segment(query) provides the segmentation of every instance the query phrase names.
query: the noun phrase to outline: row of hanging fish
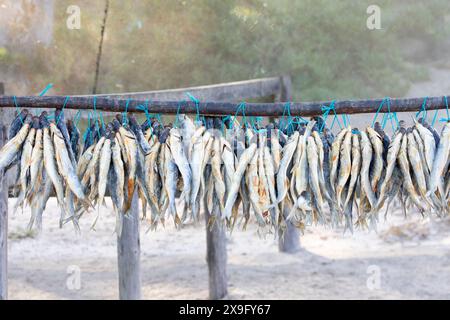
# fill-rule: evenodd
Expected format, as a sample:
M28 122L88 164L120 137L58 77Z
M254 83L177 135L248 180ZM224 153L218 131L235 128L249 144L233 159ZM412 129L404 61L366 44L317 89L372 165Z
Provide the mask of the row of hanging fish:
M31 229L36 219L39 224L49 196L55 194L61 213L60 224L71 220L78 230L78 221L72 204L76 201L82 205L84 209L88 209L91 205L84 192L76 173L77 159L79 148L78 143L79 131L71 121L64 122L63 113L58 110L55 114L55 121L49 121L47 113L43 111L40 116L33 116L27 110L23 110L16 117L11 124L9 132L9 140L0 151L0 171L7 170L17 164L17 185L19 190L16 203L13 208L14 213L19 208L23 208L25 204L30 206L32 215L29 226Z
M381 209L386 206L386 214L392 201L398 198L405 213L412 206L422 213L435 212L440 215L447 213L450 188L449 170L450 150L450 124L445 125L441 136L421 118L409 129L402 123L390 139L378 123L362 130L349 127L343 129L334 136L320 117L295 125L292 130L280 129L280 124L270 124L265 127L241 125L236 119L224 123L218 118L207 118L203 121L193 121L185 115L177 115L175 126L163 124L152 117L140 125L133 115L119 115L105 126L96 123L87 129L82 148L79 142L80 134L71 121L64 121L63 113L57 110L52 121L44 111L38 118L23 110L14 120L11 126L8 143L0 150L0 171L17 164L19 193L14 210L29 204L32 212L31 227L36 218L40 218L50 195L55 195L61 212L61 224L71 221L78 229L78 221L85 212L97 211L94 226L106 196L110 195L117 220L117 233L121 231L122 219L128 215L133 204L133 195L137 194L142 204L144 214L153 229L171 217L178 227L188 220L198 221L202 213L206 215L208 224L223 223L231 230L238 221L245 228L252 215L261 229L276 233L284 231L288 220L300 228L316 223L352 229L354 225L361 227L375 227Z

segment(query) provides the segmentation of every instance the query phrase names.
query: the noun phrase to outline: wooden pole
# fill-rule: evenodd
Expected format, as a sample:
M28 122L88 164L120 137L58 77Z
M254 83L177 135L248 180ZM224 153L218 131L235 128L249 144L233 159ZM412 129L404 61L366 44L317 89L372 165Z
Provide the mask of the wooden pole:
M119 298L122 300L137 300L141 299L141 287L140 264L140 251L139 218L139 207L137 191L135 191L133 197L130 215L129 217L123 217L123 221L122 234L117 238L118 260L119 286Z
M285 253L294 253L300 250L300 235L298 230L290 220L286 222L286 229L283 234L279 233L278 245L279 251ZM279 96L280 101L292 101L292 83L291 79L289 75L285 75L280 77L281 89ZM283 215L287 218L288 213L286 206Z
M209 280L209 299L214 300L222 299L226 297L228 293L227 280L227 275L226 268L227 270L226 234L224 226L219 223L214 223L211 229L208 223L211 216L205 209L206 231L207 254L206 258L208 266ZM216 202L213 209L215 216L220 216L219 208Z
M292 116L311 116L320 115L325 112L324 106L334 105L334 111L339 114L374 113L378 111L382 113L393 112L409 112L422 110L424 100L426 110L446 109L446 103L445 96L437 97L420 98L390 99L388 104L386 99L333 101L295 103L290 103L290 112ZM238 105L232 102L202 101L198 103L182 100L184 101L150 101L148 109L150 113L169 114L197 114L215 116L235 114ZM99 97L95 99L97 111L123 112L144 112L142 107L148 101L142 100L113 99L109 98ZM66 100L66 96L25 96L16 98L17 105L23 108L61 108ZM245 116L281 116L286 113L286 103L278 102L276 103L245 103ZM92 109L94 101L93 97L70 97L64 108L83 110ZM14 96L2 96L0 100L0 108L15 108Z
M8 282L7 275L7 244L8 222L8 189L7 182L5 177L4 172L0 172L0 300L6 300L8 296L7 293L7 286ZM3 123L3 121L0 121L0 148L6 143L7 139L7 132L6 127ZM4 87L3 83L0 83L0 95L4 95Z

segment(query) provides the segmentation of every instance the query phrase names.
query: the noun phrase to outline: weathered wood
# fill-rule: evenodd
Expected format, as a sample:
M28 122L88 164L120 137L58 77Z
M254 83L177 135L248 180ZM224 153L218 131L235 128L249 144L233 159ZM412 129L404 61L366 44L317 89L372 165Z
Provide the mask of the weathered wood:
M212 300L223 299L228 294L227 279L227 271L226 273L227 266L226 235L224 226L214 223L212 230L208 224L211 215L207 212L205 212L206 226L206 234L207 254L206 258L208 266L209 278L209 298ZM220 216L219 208L216 202L214 208L216 216Z
M286 253L294 253L300 250L300 235L298 230L291 221L286 221L286 229L282 235L280 232L278 243L279 251ZM279 78L282 86L281 85L280 101L292 101L292 82L290 76L286 75ZM285 207L285 212L282 212L286 218L289 213L290 212L286 212L286 205Z
M129 217L124 217L123 220L122 234L117 238L119 285L119 298L122 300L137 300L141 299L141 287L140 264L140 246L139 223L139 207L137 190L134 192L132 203L131 212Z
M190 100L186 93L187 91L201 101L237 101L245 99L264 97L271 96L281 91L280 78L276 77L271 78L265 78L249 80L202 86L183 88L142 92L137 92L105 94L96 95L97 97L125 99L129 98L133 99L150 100ZM81 95L78 97L92 97L92 95Z
M214 116L234 114L237 108L237 104L232 102L201 101L197 104L192 101L151 101L148 109L150 113L171 114L181 113L190 114L201 113L199 114ZM339 114L376 113L384 99L374 99L372 100L347 100L334 102L335 112ZM18 105L24 108L61 108L64 103L65 96L25 96L16 98ZM281 116L285 111L286 103L279 102L277 103L245 103L245 112L246 116ZM330 106L331 101L318 102L290 103L291 116L310 116L319 115L324 112L323 106ZM409 112L421 110L424 98L398 98L390 100L390 112ZM96 101L96 108L100 111L122 112L126 110L127 99L117 99L98 97ZM93 108L93 97L71 97L68 101L65 108L72 109L84 110ZM446 109L446 105L444 97L427 97L426 110ZM144 112L137 107L144 105L147 101L130 99L127 108L127 112ZM2 96L0 100L0 108L11 108L15 107L13 96ZM389 111L388 104L384 103L380 110L381 114Z
M292 95L292 81L290 76L288 75L284 75L280 77L279 78L279 79L281 86L279 95L277 95L275 102L285 102L292 101L293 96Z
M4 172L0 172L0 300L6 300L8 295L7 294L8 281L7 278L8 273L7 270L7 244L8 222L8 190L7 186L6 179L4 179ZM2 121L0 121L0 148L6 143L7 139L7 133L6 126L2 124ZM3 83L0 83L0 95L4 94L4 88Z

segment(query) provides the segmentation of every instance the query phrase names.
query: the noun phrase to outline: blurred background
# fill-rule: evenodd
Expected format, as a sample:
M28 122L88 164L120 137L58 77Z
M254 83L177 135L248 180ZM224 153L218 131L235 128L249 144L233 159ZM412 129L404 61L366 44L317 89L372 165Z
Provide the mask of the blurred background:
M416 1L412 0L264 0L214 0L126 1L110 0L98 78L97 93L157 90L210 84L289 74L293 83L293 99L297 101L450 95L450 6L447 0ZM450 290L450 219L423 218L413 209L405 220L398 205L392 208L387 221L381 218L377 233L357 230L352 234L320 227L307 228L301 239L302 251L292 255L280 253L274 238L258 238L254 224L245 232L237 230L227 238L229 290L231 299L360 299L448 299ZM36 95L50 83L54 84L48 95L92 94L106 0L0 0L0 79L8 95ZM45 213L42 235L25 229L31 212L10 216L9 249L10 299L117 299L117 281L116 238L113 233L115 222L110 203L102 211L96 232L90 231L93 215L81 220L82 236L76 236L71 228L59 229L56 201L52 199ZM147 299L205 299L208 295L208 276L205 261L205 233L202 226L188 225L179 232L170 225L147 235L145 226L141 229L143 297ZM366 11L371 4L380 7L381 28L373 30L367 26L372 14ZM66 284L75 265L81 272L81 287L73 289ZM369 125L373 115L351 116L352 125ZM74 5L80 9L80 28L70 28ZM371 269L382 278L378 286L370 285Z

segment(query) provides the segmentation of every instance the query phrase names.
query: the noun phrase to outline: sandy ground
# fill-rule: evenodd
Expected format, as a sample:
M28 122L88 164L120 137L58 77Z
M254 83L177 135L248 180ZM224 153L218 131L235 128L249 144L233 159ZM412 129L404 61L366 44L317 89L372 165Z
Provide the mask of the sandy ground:
M301 239L303 250L295 254L279 254L276 241L270 237L262 239L257 236L255 227L250 227L246 232L236 231L228 239L228 270L230 299L449 299L450 293L450 221L423 219L416 213L410 212L407 219L403 218L397 209L387 222L382 221L377 232L357 231L353 234L316 227L309 227ZM52 199L45 214L43 232L40 236L25 231L29 216L28 210L10 217L9 262L9 298L14 299L114 299L118 298L116 248L116 237L113 233L115 221L110 210L103 208L96 232L89 230L95 214L82 220L82 235L76 235L70 224L59 230L56 204ZM207 270L205 260L205 232L202 226L187 226L178 232L169 224L165 230L161 229L155 232L145 233L146 228L141 228L143 299L207 299ZM431 68L429 81L414 85L407 96L438 95L448 94L450 90L450 71L441 71ZM352 121L367 124L369 115ZM76 275L80 275L80 288L74 287ZM14 199L10 199L10 207L14 204Z
M381 223L378 232L357 231L353 234L316 227L309 227L302 238L303 250L295 254L279 253L273 237L259 238L254 227L246 231L237 231L228 237L228 257L229 299L403 299L430 298L450 299L450 221L432 221L422 218L416 213L412 213L406 220L398 214ZM69 224L59 230L56 204L52 198L45 216L43 233L37 236L26 232L25 227L29 217L28 210L10 217L9 268L9 298L14 299L114 299L118 297L117 281L116 238L113 233L115 221L111 212L105 208L102 212L96 231L89 230L95 214L82 220L82 235L77 235ZM205 262L205 232L202 226L187 226L178 232L170 225L155 232L145 233L145 228L141 228L142 264L142 286L144 299L207 299L207 270ZM74 271L79 270L81 288L73 287ZM11 206L15 199L10 199Z

